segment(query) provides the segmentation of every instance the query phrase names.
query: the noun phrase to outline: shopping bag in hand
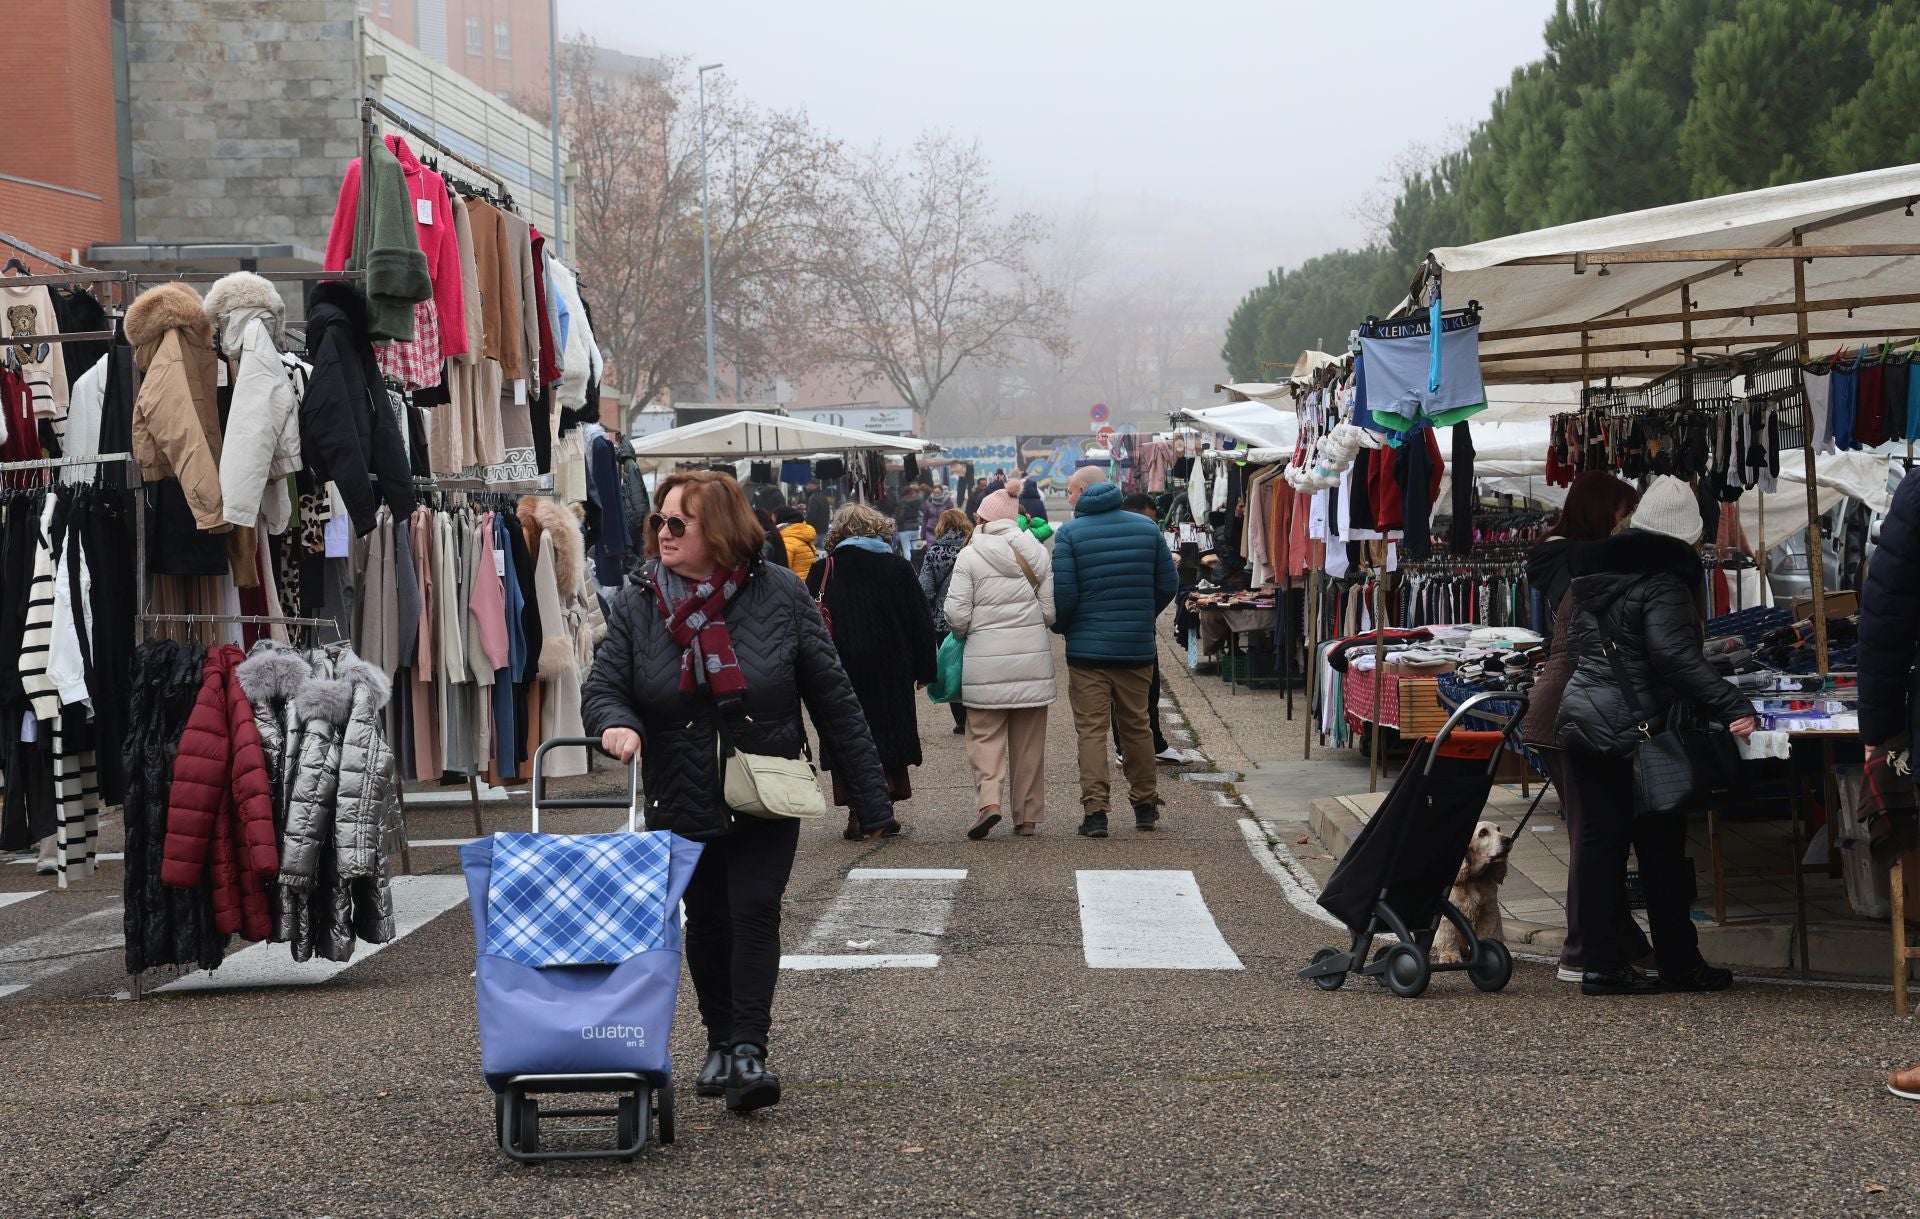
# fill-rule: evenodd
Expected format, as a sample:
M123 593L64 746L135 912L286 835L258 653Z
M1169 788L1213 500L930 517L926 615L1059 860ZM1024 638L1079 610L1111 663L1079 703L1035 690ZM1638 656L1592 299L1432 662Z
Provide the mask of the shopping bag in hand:
M949 634L939 647L937 654L937 671L935 680L928 688L929 699L936 704L953 702L961 697L964 644L964 640L956 634Z

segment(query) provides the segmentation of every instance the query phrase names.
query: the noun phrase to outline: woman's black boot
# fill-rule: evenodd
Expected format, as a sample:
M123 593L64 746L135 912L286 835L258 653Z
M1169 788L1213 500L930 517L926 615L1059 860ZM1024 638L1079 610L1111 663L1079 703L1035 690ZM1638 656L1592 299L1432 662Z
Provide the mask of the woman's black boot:
M698 1096L711 1098L723 1096L732 1067L732 1055L727 1049L716 1048L711 1050L698 1077L696 1091Z
M779 1077L765 1068L765 1048L749 1043L740 1043L733 1048L732 1063L725 1090L725 1105L730 1110L744 1113L777 1104L780 1100L781 1090Z

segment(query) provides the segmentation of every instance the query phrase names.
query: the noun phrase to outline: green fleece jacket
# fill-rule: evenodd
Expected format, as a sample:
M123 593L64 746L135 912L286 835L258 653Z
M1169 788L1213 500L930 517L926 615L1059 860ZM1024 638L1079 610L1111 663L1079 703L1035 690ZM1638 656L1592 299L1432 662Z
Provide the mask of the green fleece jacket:
M383 140L374 144L357 219L353 266L366 271L365 291L369 301L369 333L373 339L414 340L414 304L432 298L433 290L426 257L419 245L413 204L404 168Z

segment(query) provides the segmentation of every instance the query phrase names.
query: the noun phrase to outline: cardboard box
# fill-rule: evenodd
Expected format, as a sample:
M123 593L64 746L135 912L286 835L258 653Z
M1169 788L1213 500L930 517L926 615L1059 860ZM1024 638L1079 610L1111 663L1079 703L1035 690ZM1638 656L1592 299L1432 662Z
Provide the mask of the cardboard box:
M1829 619L1853 616L1859 612L1859 592L1852 590L1830 591L1825 594L1825 612ZM1796 599L1793 605L1793 616L1795 621L1805 621L1813 615L1813 599L1809 598Z

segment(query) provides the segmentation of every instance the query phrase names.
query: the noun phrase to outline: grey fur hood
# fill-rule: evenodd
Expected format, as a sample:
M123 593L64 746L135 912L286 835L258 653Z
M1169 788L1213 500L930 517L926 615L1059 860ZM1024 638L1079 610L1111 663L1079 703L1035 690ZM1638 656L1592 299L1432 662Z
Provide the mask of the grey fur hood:
M350 652L343 652L333 677L310 676L299 689L295 699L295 707L300 720L309 722L318 719L340 726L346 725L353 713L356 688L365 687L370 697L372 710L377 711L385 707L390 697L390 681L378 668Z
M256 274L244 271L230 274L213 284L205 300L205 311L221 328L223 346L229 354L238 355L246 325L257 318L265 322L276 345L284 341L285 303L277 289L266 279Z
M254 646L249 655L236 669L237 677L250 702L257 707L261 704L292 699L312 676L308 663L299 652L285 645L269 640L263 640Z

